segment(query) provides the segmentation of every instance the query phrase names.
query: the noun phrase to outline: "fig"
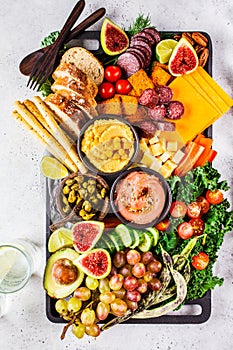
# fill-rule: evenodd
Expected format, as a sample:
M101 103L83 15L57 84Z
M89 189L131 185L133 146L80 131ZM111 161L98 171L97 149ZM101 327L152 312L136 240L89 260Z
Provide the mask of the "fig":
M82 221L75 224L72 229L73 237L73 245L75 249L78 253L83 253L88 251L94 247L97 242L100 238L104 230L104 224L103 222L95 221Z
M191 73L192 72L198 67L198 57L196 52L192 45L184 38L181 38L175 47L170 57L169 61L168 66L170 73L174 76L179 76Z
M101 248L97 248L89 251L81 255L80 256L77 260L77 264L82 271L87 275L94 278L99 279L100 279L104 278L108 276L111 270L111 259L110 255L107 250Z
M115 55L120 54L126 50L129 46L129 39L125 32L117 25L108 18L105 18L102 25L100 36L100 41L103 49L105 53L111 56Z

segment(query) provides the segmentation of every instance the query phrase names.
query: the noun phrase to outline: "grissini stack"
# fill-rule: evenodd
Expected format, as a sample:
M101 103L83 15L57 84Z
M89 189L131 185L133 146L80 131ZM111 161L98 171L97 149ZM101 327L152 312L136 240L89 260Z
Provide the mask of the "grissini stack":
M24 104L19 101L14 102L15 110L12 114L26 129L30 130L33 135L48 149L50 153L63 163L68 169L74 172L79 171L85 173L86 169L81 162L74 150L72 144L68 138L63 132L58 125L55 120L53 114L45 104L39 96L34 105L33 101L26 100ZM37 109L36 103L41 107ZM46 109L43 108L45 105ZM41 108L42 114L40 111Z

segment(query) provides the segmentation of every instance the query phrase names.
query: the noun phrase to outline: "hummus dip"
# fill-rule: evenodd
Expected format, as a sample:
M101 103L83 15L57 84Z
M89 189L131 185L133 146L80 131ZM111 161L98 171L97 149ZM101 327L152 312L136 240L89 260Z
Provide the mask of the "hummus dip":
M116 187L115 200L115 204L118 209L118 211L124 219L133 223L146 225L150 223L161 215L165 204L165 192L161 183L159 179L154 175L148 174L142 171L132 171L123 179L120 182Z

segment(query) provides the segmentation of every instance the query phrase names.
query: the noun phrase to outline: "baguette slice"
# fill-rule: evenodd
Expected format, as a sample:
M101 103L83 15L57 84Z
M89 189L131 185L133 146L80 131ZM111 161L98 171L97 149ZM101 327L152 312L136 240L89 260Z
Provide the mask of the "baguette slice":
M65 83L70 85L69 86L73 89L74 89L78 92L82 93L83 90L87 89L91 94L94 98L96 96L98 92L98 88L96 84L90 79L88 75L77 67L72 63L68 63L64 62L59 65L56 69L52 75L53 79L55 80L59 79L59 80L63 78Z
M59 124L72 138L72 139L76 140L82 127L86 123L87 119L77 105L76 105L71 101L57 93L48 95L45 99L45 103L53 110L56 119Z
M89 77L97 86L101 84L104 78L104 68L101 62L89 51L84 48L80 47L73 47L66 51L62 57L60 64L61 63L72 63L81 70L86 73Z

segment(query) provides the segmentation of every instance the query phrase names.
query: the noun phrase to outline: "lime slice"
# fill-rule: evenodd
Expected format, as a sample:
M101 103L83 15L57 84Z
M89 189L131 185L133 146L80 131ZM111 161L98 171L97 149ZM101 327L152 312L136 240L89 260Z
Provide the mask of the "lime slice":
M156 49L156 57L161 64L164 64L168 62L173 50L177 44L178 43L176 40L170 39L164 39L157 44Z
M65 177L68 175L68 171L65 166L61 163L55 158L48 156L44 156L41 161L40 163L40 167L42 174L46 177L53 179L60 179Z
M61 228L60 228L55 231L50 235L48 243L48 251L52 253L60 249L67 247L71 247L73 246L72 231L72 230L63 227Z

